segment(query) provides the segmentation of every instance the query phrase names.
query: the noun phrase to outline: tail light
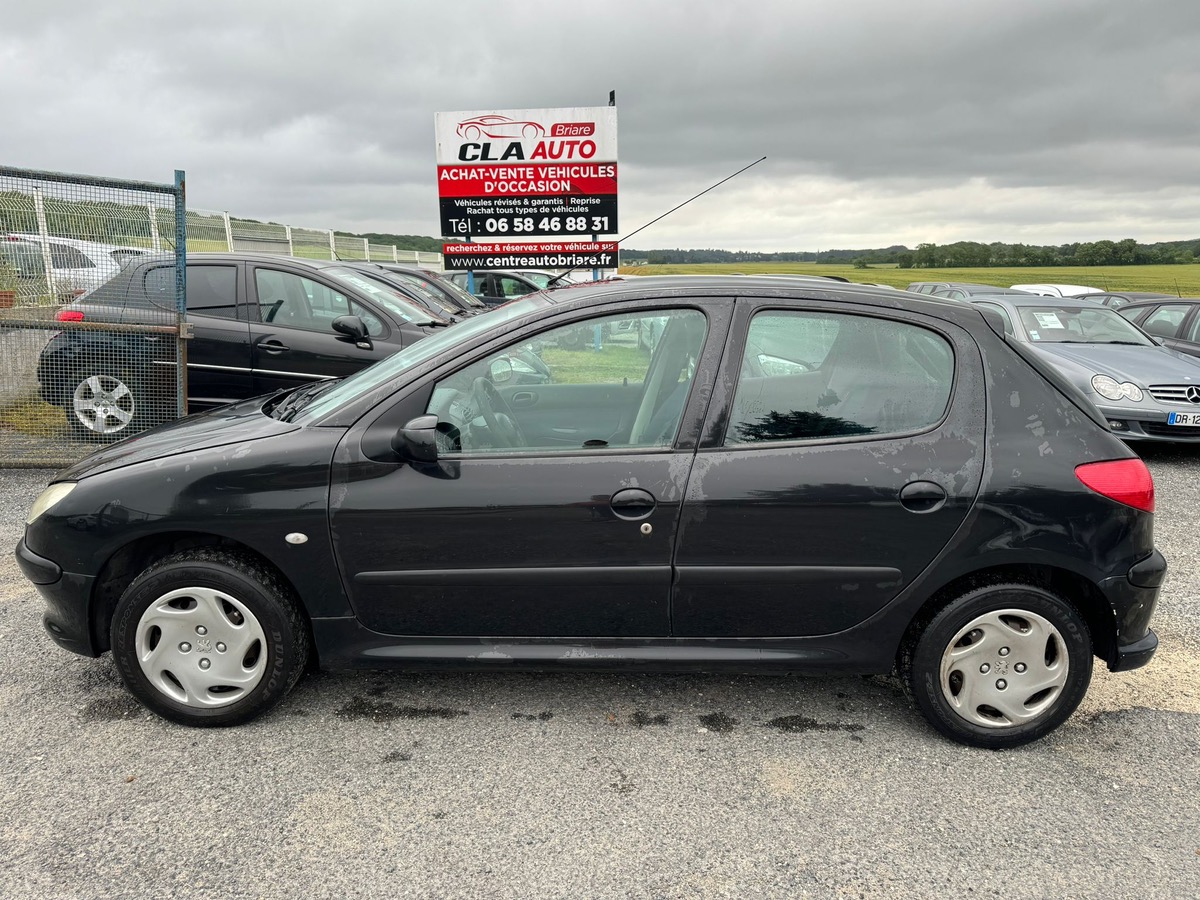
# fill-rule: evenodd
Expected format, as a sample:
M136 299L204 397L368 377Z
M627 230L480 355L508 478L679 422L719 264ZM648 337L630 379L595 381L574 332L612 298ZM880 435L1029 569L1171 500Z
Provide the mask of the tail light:
M1076 466L1075 473L1080 482L1093 491L1115 501L1152 514L1155 504L1153 478L1141 458L1128 459L1089 463Z
M76 310L69 310L65 309L59 311L55 317L56 321L63 322L76 322L83 321L85 317L83 312Z

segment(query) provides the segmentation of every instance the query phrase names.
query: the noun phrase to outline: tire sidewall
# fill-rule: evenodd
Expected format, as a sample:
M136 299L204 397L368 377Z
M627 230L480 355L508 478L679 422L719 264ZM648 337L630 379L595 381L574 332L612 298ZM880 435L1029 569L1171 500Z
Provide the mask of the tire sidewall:
M148 571L133 582L120 599L115 610L110 633L112 653L120 676L127 687L142 703L161 716L181 724L205 726L224 726L240 724L258 715L277 703L288 693L304 664L297 649L297 639L287 611L269 589L237 570L215 561L190 560L171 563ZM230 705L209 709L187 706L163 694L147 678L137 659L136 636L139 621L149 606L164 594L182 587L206 587L227 592L246 606L258 620L266 638L267 665L260 683L244 697Z
M980 588L952 601L931 620L918 638L910 661L909 686L917 706L931 724L944 735L965 744L994 749L1006 749L1033 741L1055 729L1073 713L1086 693L1091 678L1093 649L1089 630L1082 617L1070 604L1045 589L1026 585L1006 584ZM1069 663L1067 682L1055 704L1038 718L1025 724L1003 728L987 728L967 721L957 713L943 695L940 676L942 656L950 642L967 623L981 615L1001 609L1016 609L1038 614L1050 622L1062 636Z

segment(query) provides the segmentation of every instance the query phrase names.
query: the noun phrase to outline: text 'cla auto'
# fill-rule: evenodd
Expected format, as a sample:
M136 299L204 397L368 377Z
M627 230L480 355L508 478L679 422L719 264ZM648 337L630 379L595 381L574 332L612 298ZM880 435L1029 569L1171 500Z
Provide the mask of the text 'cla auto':
M109 447L60 474L33 507L16 557L46 601L45 627L62 647L90 656L111 650L126 686L151 710L185 725L233 725L280 702L311 661L325 668L462 664L495 669L632 667L696 671L896 673L934 729L963 743L1002 749L1038 738L1068 719L1089 686L1094 656L1115 672L1144 665L1158 645L1149 623L1167 564L1152 544L1153 485L1148 471L1078 390L1020 344L1006 340L1000 316L977 307L862 286L776 278L653 278L532 295L433 335L352 376L245 401L163 426Z

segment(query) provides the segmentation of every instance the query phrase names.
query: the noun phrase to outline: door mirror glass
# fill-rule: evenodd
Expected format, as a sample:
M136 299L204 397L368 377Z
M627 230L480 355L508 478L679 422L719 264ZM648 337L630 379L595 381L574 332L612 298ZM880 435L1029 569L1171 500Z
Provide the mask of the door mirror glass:
M501 356L492 360L489 369L489 374L493 383L498 384L502 384L511 380L513 376L513 366L511 360L505 356Z

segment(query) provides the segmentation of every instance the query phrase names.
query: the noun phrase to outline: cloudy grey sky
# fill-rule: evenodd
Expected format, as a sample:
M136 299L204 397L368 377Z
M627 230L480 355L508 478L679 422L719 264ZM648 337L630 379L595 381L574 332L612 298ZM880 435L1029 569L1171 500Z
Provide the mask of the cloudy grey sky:
M622 235L762 155L768 160L634 238L629 246L791 250L979 240L1049 243L1131 237L1143 242L1200 237L1200 0L795 0L571 3L530 0L372 3L344 2L72 2L4 0L0 17L0 76L8 111L0 131L0 164L169 182L175 167L187 170L190 206L298 225L434 235L439 230L433 126L436 111L601 106L615 89L619 108L620 217Z

